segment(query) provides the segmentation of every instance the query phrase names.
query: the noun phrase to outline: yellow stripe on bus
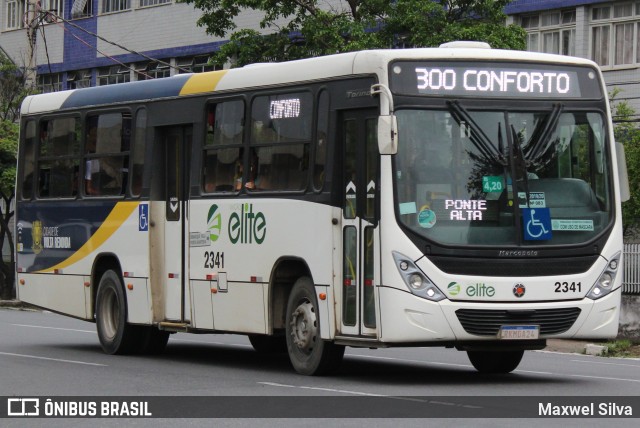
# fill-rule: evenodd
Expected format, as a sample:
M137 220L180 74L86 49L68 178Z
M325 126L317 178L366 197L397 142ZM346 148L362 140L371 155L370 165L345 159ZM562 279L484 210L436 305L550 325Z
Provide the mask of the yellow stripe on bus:
M213 92L221 79L227 72L227 70L221 70L219 71L200 73L195 74L188 79L182 88L179 95L189 95L208 92Z
M113 209L97 230L84 245L68 258L55 266L37 272L40 273L52 272L57 269L63 269L77 262L86 257L92 252L99 247L116 232L138 206L138 202L119 202Z

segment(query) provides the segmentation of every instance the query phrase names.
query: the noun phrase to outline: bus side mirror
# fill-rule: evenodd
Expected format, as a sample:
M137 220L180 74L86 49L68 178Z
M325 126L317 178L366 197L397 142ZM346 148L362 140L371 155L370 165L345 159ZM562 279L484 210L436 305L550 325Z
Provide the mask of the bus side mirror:
M381 115L378 119L378 130L377 128L379 150L380 154L385 154L392 155L397 153L397 141L398 137L397 128L397 120L395 115L391 114L392 115Z
M630 197L630 191L629 186L625 152L623 144L619 143L615 143L618 169L618 178L620 190L620 194L621 202L629 201Z

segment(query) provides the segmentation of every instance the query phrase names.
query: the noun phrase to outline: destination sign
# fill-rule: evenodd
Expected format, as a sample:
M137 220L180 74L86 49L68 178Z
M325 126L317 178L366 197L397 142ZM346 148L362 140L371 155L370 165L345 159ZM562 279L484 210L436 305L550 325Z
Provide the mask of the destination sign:
M503 63L453 62L455 63L403 61L392 64L390 70L391 88L393 92L408 95L465 96L520 98L583 98L598 99L603 96L595 70L585 67L548 65L525 63Z

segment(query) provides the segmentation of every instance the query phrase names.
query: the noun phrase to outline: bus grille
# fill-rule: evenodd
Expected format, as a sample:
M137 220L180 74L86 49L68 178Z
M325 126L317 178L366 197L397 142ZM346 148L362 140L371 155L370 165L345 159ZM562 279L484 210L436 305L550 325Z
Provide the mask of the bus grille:
M482 336L497 336L501 326L506 325L540 325L540 335L550 335L562 333L570 329L578 317L581 311L579 308L561 308L559 309L519 310L492 310L460 309L455 312L465 331L470 334Z

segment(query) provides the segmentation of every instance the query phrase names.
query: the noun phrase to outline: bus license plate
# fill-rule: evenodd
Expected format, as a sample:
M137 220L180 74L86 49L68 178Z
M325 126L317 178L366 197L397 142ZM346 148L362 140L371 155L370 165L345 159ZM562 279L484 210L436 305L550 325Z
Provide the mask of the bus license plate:
M499 332L499 339L510 340L522 340L539 339L539 326L535 325L520 325L518 326L502 326Z

